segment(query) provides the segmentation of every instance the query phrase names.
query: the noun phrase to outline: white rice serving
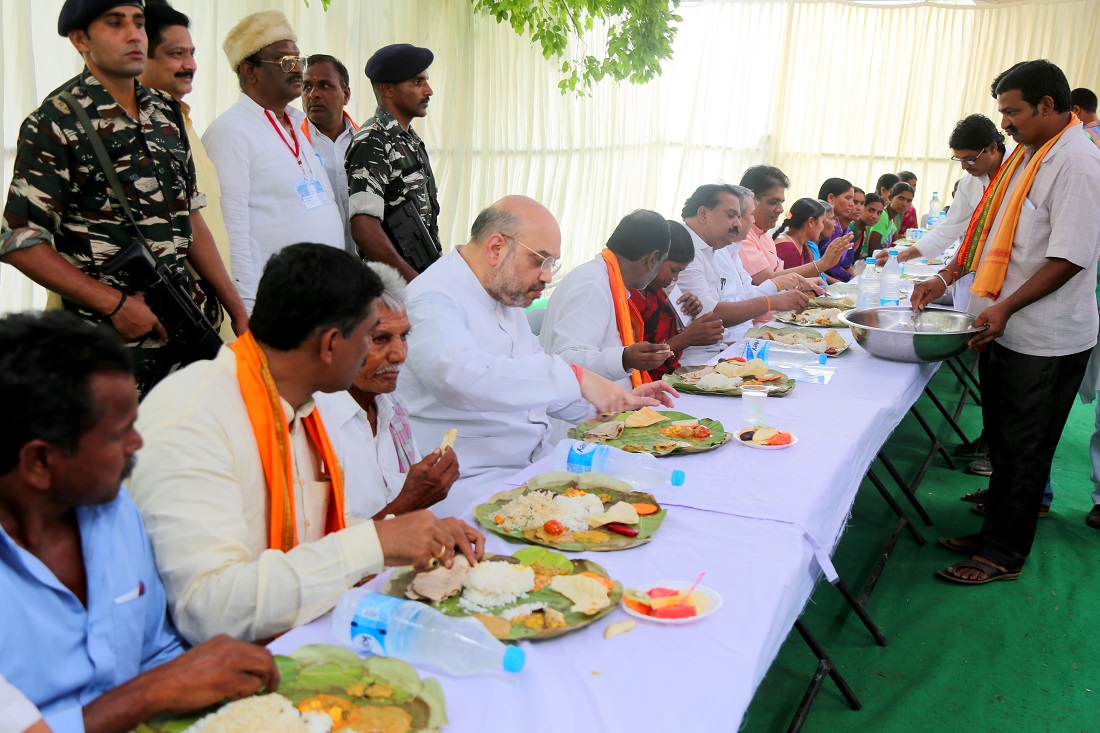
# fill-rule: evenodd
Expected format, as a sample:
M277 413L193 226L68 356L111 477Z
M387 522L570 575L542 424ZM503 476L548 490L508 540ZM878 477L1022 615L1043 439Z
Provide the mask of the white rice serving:
M186 729L185 733L330 733L333 721L327 714L316 712L300 713L286 697L274 693L260 696L254 696L226 704L215 712L205 716Z
M717 373L706 375L699 380L696 386L701 389L710 391L732 389L738 387L743 380L739 377L729 377Z
M538 602L523 604L504 611L498 614L500 617L510 621L536 612L548 608L545 603Z
M458 603L461 608L471 613L482 613L526 597L527 593L534 590L535 580L535 573L530 567L501 561L485 561L480 563L467 574L463 582L463 591Z
M580 531L589 529L586 517L604 514L602 502L593 493L568 497L548 491L531 491L503 506L497 514L503 519L502 526L520 530L542 527L549 520L556 519L560 521L565 529L571 531Z

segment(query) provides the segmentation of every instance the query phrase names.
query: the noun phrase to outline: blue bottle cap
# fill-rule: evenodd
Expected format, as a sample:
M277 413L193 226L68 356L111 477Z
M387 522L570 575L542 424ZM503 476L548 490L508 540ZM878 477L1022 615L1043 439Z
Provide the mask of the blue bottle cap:
M891 248L888 252L889 257L890 256L896 256L899 252L900 251L894 248Z
M681 486L684 484L686 476L684 470L673 470L671 474L670 482L672 486Z
M876 261L874 257L867 257L865 260L866 264L870 265L874 265Z
M517 646L509 646L506 650L503 659L503 669L508 672L519 673L523 668L525 664L525 653L523 649Z
M826 354L822 354L818 355L818 363L821 365L825 365L827 362L827 358Z

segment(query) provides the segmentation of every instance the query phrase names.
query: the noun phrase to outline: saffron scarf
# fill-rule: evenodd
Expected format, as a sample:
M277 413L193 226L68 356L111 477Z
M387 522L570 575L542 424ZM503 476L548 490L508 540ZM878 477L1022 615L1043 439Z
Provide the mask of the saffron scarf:
M1038 149L1025 168L1020 179L1007 202L1004 201L1009 184L1024 157L1024 145L1018 145L992 179L972 217L959 249L956 261L963 269L964 274L974 270L976 265L978 271L971 292L976 295L994 300L998 298L1006 276L1016 229L1024 203L1045 155L1067 130L1079 121L1071 113L1069 125ZM1002 205L1006 206L1004 215L986 253L986 247L992 225Z
M613 301L617 327L624 347L628 347L636 343L639 334L644 334L644 324L640 313L637 308L631 301L623 280L616 255L605 247L601 254L607 266L609 283ZM633 369L630 376L632 385L636 387L652 381L647 373Z
M271 374L267 359L251 332L247 331L228 347L236 353L237 376L259 449L269 497L269 548L286 552L298 544L292 458L289 428L278 391ZM328 473L332 493L325 524L326 534L345 528L344 512L343 473L317 409L301 420L308 437L321 456L323 474Z

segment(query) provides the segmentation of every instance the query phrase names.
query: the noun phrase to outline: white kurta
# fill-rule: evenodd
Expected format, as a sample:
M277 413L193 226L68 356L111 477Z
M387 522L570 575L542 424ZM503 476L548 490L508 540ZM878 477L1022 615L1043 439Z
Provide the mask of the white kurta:
M397 420L394 408L395 395L382 394L375 396L377 436L373 432L366 412L347 391L327 394L318 393L314 396L332 445L337 454L345 474L345 516L350 519L368 520L397 498L403 487L407 474L401 471L397 449L389 427ZM420 462L421 456L414 444L411 459L412 463Z
M446 430L456 428L458 435L454 448L460 464L460 477L445 500L431 509L439 516L461 514L471 502L489 494L498 482L549 453L550 415L575 422L591 415L592 406L580 399L580 388L574 373L562 358L544 354L521 308L505 306L491 297L461 256L461 248L455 248L408 285L409 355L398 381L398 393L409 407L414 435L419 446L438 446Z
M631 371L623 367L624 346L618 329L606 262L601 255L573 269L554 290L549 302L539 339L545 353L561 356L566 362L580 366L618 383L628 390L632 388L630 377Z
M303 124L310 130L310 142L318 158L324 167L334 191L336 202L345 234L345 250L352 254L358 254L357 247L351 234L349 207L349 189L345 164L345 156L355 131L351 120L344 117L344 129L334 142L307 119Z
M735 243L717 250L711 247L689 227L684 224L692 239L695 250L695 257L691 264L679 274L678 283L684 292L695 295L702 304L702 313L711 313L720 302L739 302L765 296L775 295L779 290L771 279L754 286L751 277L745 269L739 256L740 244ZM726 344L740 339L752 325L752 319L747 319L743 322L726 328L722 341L712 346L688 347L679 362L686 366L704 364L726 348Z
M330 483L320 480L319 461L300 421L314 408L311 400L295 412L284 400L284 411L290 423L298 546L285 553L269 549L269 498L258 446L236 375L236 353L224 346L214 360L199 361L165 378L143 401L137 426L144 441L129 488L151 538L173 619L183 636L194 645L223 632L248 641L264 640L315 619L332 608L343 593L366 576L382 571L383 555L373 522L364 522L332 534L324 535Z
M290 134L279 122L284 141L265 113L265 109L242 92L237 103L213 121L201 139L217 171L221 187L221 205L229 242L233 278L247 310L251 312L263 266L271 256L290 244L312 242L343 248L345 244L345 223L341 218L331 182L313 147L299 129L305 114L291 106L286 109L299 144L297 159L286 143L294 144ZM307 209L298 193L297 181L314 177L323 187L328 203Z
M972 214L976 209L990 180L989 176L985 175L978 177L966 173L961 180L945 219L938 224L914 245L924 258L932 258L943 252L966 233Z

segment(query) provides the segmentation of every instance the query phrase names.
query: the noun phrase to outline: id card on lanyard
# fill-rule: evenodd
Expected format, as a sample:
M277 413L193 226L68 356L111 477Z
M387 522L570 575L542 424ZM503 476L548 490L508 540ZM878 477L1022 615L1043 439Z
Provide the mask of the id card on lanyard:
M300 143L292 125L289 130L293 146L286 136L271 111L264 109L269 121L283 142L294 157L302 176L293 181L295 191L304 210L309 210L332 204L323 185L317 177L313 175L311 170L307 170L303 164L301 156Z

